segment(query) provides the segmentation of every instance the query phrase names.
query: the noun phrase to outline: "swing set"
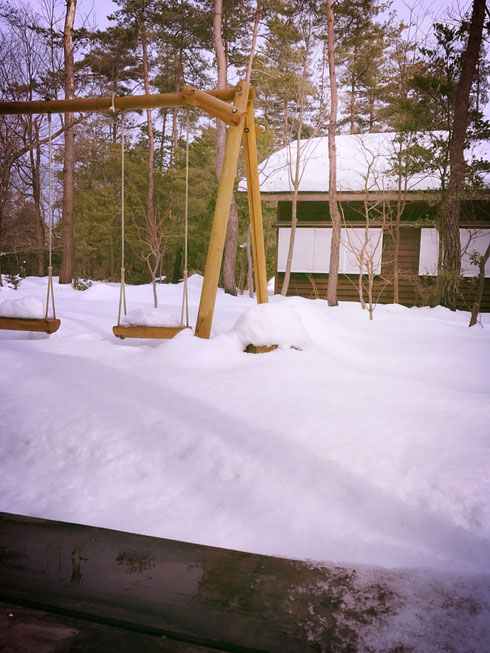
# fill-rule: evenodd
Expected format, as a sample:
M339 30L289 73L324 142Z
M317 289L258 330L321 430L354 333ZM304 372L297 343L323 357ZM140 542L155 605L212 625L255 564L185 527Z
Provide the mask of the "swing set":
M122 111L124 128L124 113L131 110L186 106L193 106L226 123L227 133L222 173L220 178L195 331L196 336L202 338L210 337L233 190L236 178L241 144L243 140L252 238L252 251L257 303L267 303L268 296L257 156L256 136L259 129L255 123L253 101L256 93L247 80L242 80L234 88L202 91L191 85L185 85L181 92L118 97L12 102L0 102L0 114L48 114L48 124L53 113L63 113L111 111ZM184 293L180 327L165 327L129 325L121 324L121 311L126 312L124 273L124 131L122 135L122 252L121 285L118 319L118 324L112 330L118 338L171 338L182 329L188 327L187 278L188 151L188 128L187 124L186 164ZM49 135L49 226L49 265L48 290L45 319L0 318L0 329L53 332L60 326L55 316L51 260L52 240L51 175L51 129ZM53 319L48 318L49 296L52 300ZM186 322L184 326L184 308L186 313Z

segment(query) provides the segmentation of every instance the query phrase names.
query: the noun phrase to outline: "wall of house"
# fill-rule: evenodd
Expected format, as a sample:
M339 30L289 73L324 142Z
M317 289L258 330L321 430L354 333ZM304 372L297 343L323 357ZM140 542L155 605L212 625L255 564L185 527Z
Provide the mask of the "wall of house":
M416 201L407 204L401 218L399 260L399 297L402 304L409 306L434 304L435 298L434 286L437 272L438 233L433 226L437 213L437 206L433 203ZM297 295L313 298L324 298L327 292L331 229L327 202L298 202L298 218L293 263L288 295ZM470 261L470 252L476 250L483 253L490 239L490 203L467 203L463 210L461 236L463 255L463 273L466 278L461 285L460 309L469 310L475 299L478 269ZM359 254L366 223L363 218L364 207L362 202L344 203L338 294L339 301L359 301ZM366 244L371 253L375 268L374 296L376 302L391 304L394 300L392 281L393 275L394 240L391 231L386 225L379 238L380 226L372 213L370 224L369 239ZM278 202L277 234L278 238L276 267L275 292L281 292L286 262L291 220L291 202ZM490 261L487 265L484 294L481 309L490 313ZM363 282L365 298L367 295L367 278Z

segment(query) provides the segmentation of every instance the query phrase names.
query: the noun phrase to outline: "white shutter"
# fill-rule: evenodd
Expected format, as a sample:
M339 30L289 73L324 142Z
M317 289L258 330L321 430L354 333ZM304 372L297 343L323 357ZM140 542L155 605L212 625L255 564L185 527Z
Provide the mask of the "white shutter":
M473 264L470 259L470 254L476 250L480 255L484 254L490 242L490 229L461 229L460 233L462 256L461 264L462 274L465 277L471 277L478 276L479 272L479 267ZM490 258L485 265L485 277L490 277Z
M479 271L478 267L472 264L470 260L470 255L474 250L483 255L490 241L490 229L460 229L460 238L462 254L461 268L462 276L467 277L473 277L478 275ZM419 267L419 275L424 275L437 276L437 272L439 249L439 233L437 229L425 228L421 230L421 237ZM485 276L490 278L490 261L488 261L485 268Z
M344 274L360 274L360 256L366 237L365 228L345 228L341 230L341 240L339 258L339 273ZM381 270L382 248L383 237L381 228L369 228L368 231L364 259L372 260L374 265L374 274L380 274ZM366 274L366 269L363 265L363 273Z
M439 233L437 229L429 228L422 228L421 231L420 250L419 263L419 269L418 274L420 275L437 276L439 249Z
M317 273L328 273L329 269L331 249L332 228L314 228L313 261L313 271Z
M291 272L310 273L328 273L330 261L332 228L306 228L296 228ZM365 228L349 228L341 230L341 238L339 272L345 274L360 274L359 256L365 237ZM381 270L382 246L382 228L370 228L368 232L368 241L366 247L365 257L374 259L374 273L379 274ZM280 227L278 235L278 257L277 268L278 272L285 272L288 252L291 228ZM362 272L366 273L365 267Z
M308 273L313 271L313 255L314 229L310 228L297 228L295 235L291 272L299 272ZM278 236L278 261L277 268L278 272L285 272L289 247L291 228L280 228Z

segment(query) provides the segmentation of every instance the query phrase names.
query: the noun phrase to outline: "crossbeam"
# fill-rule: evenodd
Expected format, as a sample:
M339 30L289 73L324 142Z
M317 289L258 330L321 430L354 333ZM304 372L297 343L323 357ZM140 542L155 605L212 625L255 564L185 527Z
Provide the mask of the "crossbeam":
M58 113L82 113L117 110L125 111L156 108L184 106L190 103L187 96L182 92L171 93L106 97L102 98L78 98L59 100L41 100L14 102L8 102L0 101L0 114L35 114ZM221 90L216 89L205 91L201 93L224 103L232 101L235 94L235 88ZM226 114L231 113L232 109L230 107L228 111L224 110ZM218 106L221 102L215 102L213 106ZM235 122L235 117L230 121Z

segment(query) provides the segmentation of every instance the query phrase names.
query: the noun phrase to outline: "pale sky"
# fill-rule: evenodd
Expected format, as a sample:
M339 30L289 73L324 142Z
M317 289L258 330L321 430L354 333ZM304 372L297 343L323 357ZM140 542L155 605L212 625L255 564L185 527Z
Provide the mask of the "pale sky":
M394 0L392 7L396 12L397 16L402 19L408 21L410 17L415 18L422 18L428 14L433 17L440 16L448 11L453 14L458 15L469 9L472 3L471 0ZM109 24L106 16L117 10L118 5L111 0L78 0L77 7L78 18L89 15L92 22L102 29ZM30 4L34 7L39 7L47 0L30 0ZM54 0L60 7L65 4L59 0Z

